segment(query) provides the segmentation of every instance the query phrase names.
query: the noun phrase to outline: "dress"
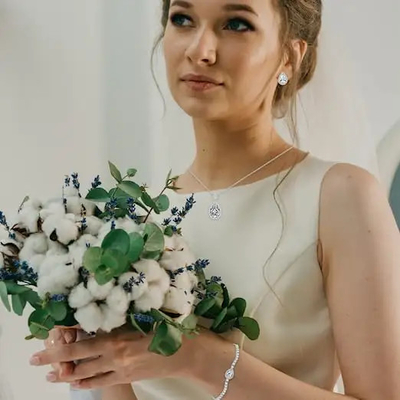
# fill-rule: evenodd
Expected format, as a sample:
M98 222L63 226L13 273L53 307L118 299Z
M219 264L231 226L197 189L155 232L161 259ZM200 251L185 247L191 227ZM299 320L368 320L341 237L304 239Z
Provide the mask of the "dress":
M257 319L261 329L260 339L251 342L239 332L225 334L228 339L240 344L244 350L273 367L293 377L312 385L332 391L340 374L322 273L317 258L318 221L321 184L326 173L335 163L322 160L309 154L293 168L280 186L276 197L285 219L283 235L279 243L282 230L282 216L272 194L276 185L289 171L285 171L250 184L235 187L221 195L220 202L223 213L221 220L214 221L209 218L208 209L213 200L208 192L194 193L196 203L181 225L183 235L198 258L210 259L210 264L206 270L207 276L220 276L229 289L231 297L244 297L248 305L246 313ZM132 384L139 400L209 400L213 397L189 380L167 378L142 381ZM171 205L182 207L189 196L170 191ZM267 281L279 299L272 292L264 279L263 270ZM223 376L221 376L221 390L223 385Z

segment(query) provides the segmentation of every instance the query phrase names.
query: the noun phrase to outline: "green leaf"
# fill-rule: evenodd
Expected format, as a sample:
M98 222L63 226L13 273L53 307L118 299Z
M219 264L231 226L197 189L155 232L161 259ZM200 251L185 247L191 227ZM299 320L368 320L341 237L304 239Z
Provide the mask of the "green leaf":
M6 308L10 313L11 309L11 308L8 297L7 287L4 281L0 281L0 296L3 303Z
M147 332L145 332L137 321L135 320L133 312L131 315L130 313L130 320L133 327L136 330L147 336Z
M122 176L120 172L116 166L112 163L109 160L109 167L111 175L113 176L115 180L119 183L122 181Z
M167 321L171 322L173 321L172 318L167 315L161 311L153 308L149 313L154 319L155 321L160 322L167 320Z
M260 328L258 322L252 318L248 317L240 317L237 321L236 325L235 326L243 332L250 340L257 340L260 334Z
M159 211L162 212L166 211L168 210L170 206L170 202L168 196L164 194L161 195L155 199L156 204Z
M195 315L201 316L207 313L211 308L215 306L216 302L214 298L207 298L209 299L205 299L201 300L199 304L198 303L194 311Z
M98 247L89 247L85 252L83 258L83 265L87 270L91 272L95 272L100 265L101 263L101 258L103 254L104 250L102 248Z
M127 256L118 250L114 249L107 249L104 253L101 260L101 264L102 264L110 268L114 275L114 277L118 277L129 270L129 262Z
M216 304L221 308L224 302L224 293L222 287L219 283L215 282L213 282L207 285L207 293L213 294L213 296L216 300Z
M66 302L61 302L51 301L49 302L48 302L45 308L45 309L51 316L55 321L61 321L65 319L67 315L67 312L68 306Z
M171 168L167 176L166 180L166 184L168 184L172 174L172 170Z
M162 230L154 223L147 223L145 227L143 235L146 237L145 242L144 250L147 252L164 251L165 243L164 235Z
M142 191L139 185L133 182L129 181L124 181L117 185L119 189L127 194L135 200L138 198L142 196Z
M104 285L112 280L114 276L114 273L112 269L104 265L100 265L98 269L96 270L95 274L95 278L96 282L100 285Z
M230 300L230 298L228 290L225 284L221 284L221 285L223 292L223 302L222 307L228 307Z
M142 236L138 233L137 232L133 232L129 234L130 242L130 246L128 254L128 259L130 263L133 263L139 260L141 254L144 248L144 240Z
M224 308L218 315L216 319L214 321L211 327L211 330L213 330L217 328L222 322L226 316L227 314L227 308Z
M38 309L42 307L42 300L36 292L31 289L28 291L23 293L23 295L26 300L33 308Z
M54 320L45 309L40 309L33 312L30 316L28 320L29 327L32 334L37 338L42 340L47 339L49 335L49 331L54 328L55 324Z
M230 308L231 306L235 307L238 315L238 317L243 317L244 314L247 306L246 300L242 298L235 298L230 304Z
M129 169L128 169L127 173L128 177L134 177L136 175L137 171L137 169L131 168Z
M225 318L225 320L236 320L237 318L242 316L243 315L238 315L237 308L236 310L235 306L230 305L227 309L227 314Z
M164 235L171 237L172 237L174 232L172 226L167 226L164 230Z
M115 210L114 211L115 217L118 218L122 218L126 216L128 214L127 210L121 209L117 209Z
M160 259L162 251L152 251L154 252L143 251L142 255L141 253L141 258L144 259L149 259L158 261Z
M196 329L198 321L198 317L194 314L191 314L185 318L182 322L182 326L186 329L188 330L192 330Z
M31 290L30 288L24 285L19 285L15 282L11 281L5 281L5 283L7 287L7 292L12 295L15 294L21 294L27 292Z
M101 188L92 188L94 189L90 189L90 190L86 196L86 199L89 200L97 202L108 202L110 201L110 197L108 193L105 189Z
M75 310L74 310L69 307L68 308L66 317L61 321L57 321L57 325L63 327L73 327L79 324L76 320L74 316L75 312Z
M149 351L161 355L166 356L170 356L174 354L178 351L182 344L182 333L175 327L170 325L165 322L161 322L157 329L149 346Z
M18 294L13 294L12 297L12 304L13 310L17 315L22 316L23 314L24 309L26 305L26 300L22 295Z
M150 207L154 210L156 214L159 214L160 212L156 203L150 196L147 192L142 192L142 193L141 197L145 205L149 206Z
M214 332L220 334L220 333L224 333L228 331L233 329L235 325L236 321L236 319L232 319L225 322L221 323L218 327L214 329Z
M122 229L114 229L109 232L105 237L102 242L101 247L105 250L112 249L117 250L122 253L126 255L129 251L130 243L130 238L128 233Z

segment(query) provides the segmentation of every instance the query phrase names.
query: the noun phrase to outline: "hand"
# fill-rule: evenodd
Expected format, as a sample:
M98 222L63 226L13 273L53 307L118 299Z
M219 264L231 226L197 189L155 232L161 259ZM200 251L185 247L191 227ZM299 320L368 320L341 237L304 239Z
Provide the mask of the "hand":
M46 349L50 349L56 347L75 342L77 337L77 331L79 328L79 326L70 328L64 327L66 328L57 327L51 330L48 338L44 342ZM75 366L74 362L61 362L59 363L52 363L53 370L57 372L61 376L70 375L73 371Z
M206 362L203 356L206 345L208 350L210 345L219 343L224 340L211 332L205 331L195 338L189 339L184 337L181 349L174 355L169 357L161 356L148 351L148 347L152 338L151 334L144 337L140 332L134 332L125 328L104 334L79 342L51 348L35 354L31 360L31 364L38 366L69 362L76 360L93 359L79 364L74 367L73 371L66 375L60 375L58 370L50 373L47 379L53 382L70 382L75 388L86 389L92 389L128 383L146 379L170 377L174 376L189 377L196 375L198 366Z

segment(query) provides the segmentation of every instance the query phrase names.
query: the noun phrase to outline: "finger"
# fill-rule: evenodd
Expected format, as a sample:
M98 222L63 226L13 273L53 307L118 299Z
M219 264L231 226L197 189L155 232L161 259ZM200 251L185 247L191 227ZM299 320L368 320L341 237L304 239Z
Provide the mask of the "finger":
M76 366L72 374L63 377L60 373L55 371L51 372L47 375L47 379L51 382L56 382L54 383L63 382L68 382L70 383L79 380L91 378L97 375L106 373L111 372L109 367L106 366L103 357L96 358L97 359L81 363Z
M78 342L64 345L39 352L33 355L30 361L30 365L39 366L48 365L53 363L70 362L77 360L82 360L88 358L96 357L102 355L105 349L101 339L99 337Z
M77 389L82 389L84 390L97 389L117 385L123 383L123 382L119 380L117 372L107 372L109 373L102 374L92 378L77 381L70 385Z

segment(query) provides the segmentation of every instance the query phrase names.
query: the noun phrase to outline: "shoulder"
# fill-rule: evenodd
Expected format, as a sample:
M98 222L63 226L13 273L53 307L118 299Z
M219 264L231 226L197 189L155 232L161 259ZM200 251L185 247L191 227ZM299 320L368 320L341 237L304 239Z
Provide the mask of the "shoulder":
M336 163L326 172L321 185L319 220L319 238L324 251L324 255L333 253L339 249L350 246L354 242L368 242L370 234L385 231L385 227L393 225L394 218L388 200L385 188L376 177L366 170L355 165L343 163Z

